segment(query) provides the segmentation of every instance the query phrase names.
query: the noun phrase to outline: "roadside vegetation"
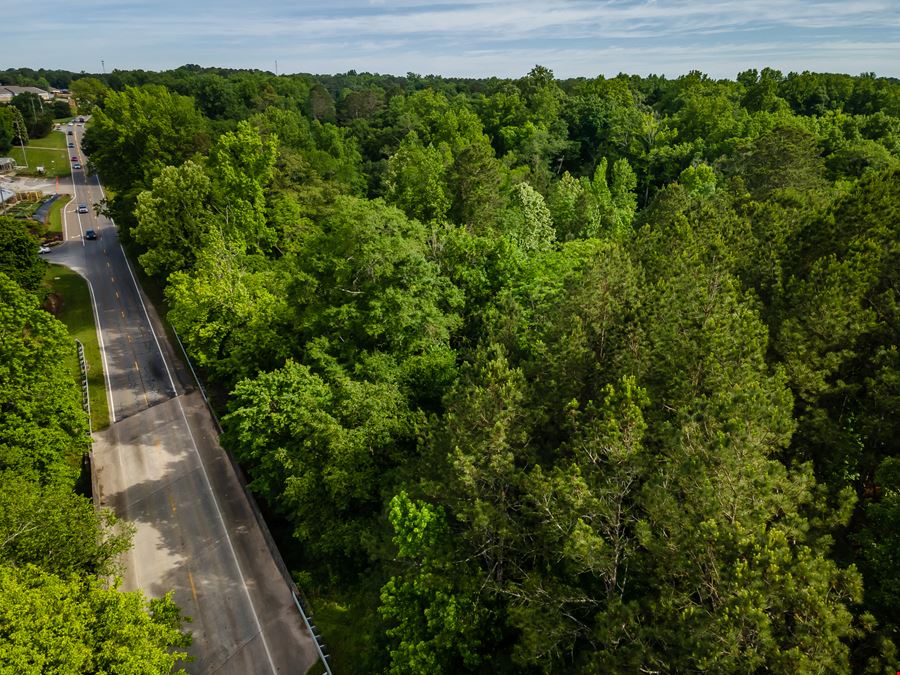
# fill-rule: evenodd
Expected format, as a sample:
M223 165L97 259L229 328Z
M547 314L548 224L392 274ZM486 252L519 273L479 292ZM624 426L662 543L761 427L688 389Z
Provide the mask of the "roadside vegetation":
M20 201L5 210L5 215L13 218L22 219L31 219L40 207L42 203L41 201ZM41 229L38 221L31 220L28 224L31 229L36 230Z
M2 217L0 221L0 388L0 558L0 650L4 672L34 674L50 672L114 672L171 673L184 658L191 638L182 630L183 620L170 595L150 600L138 592L119 592L117 579L119 556L130 547L132 530L107 509L97 510L90 499L75 492L84 453L90 449L88 418L82 406L81 389L74 360L75 346L64 325L42 306L45 263L37 257L37 241L20 220ZM84 303L90 316L90 303L76 295L84 289L70 280L54 287L72 302ZM74 327L88 324L85 317L69 310L65 314Z
M72 199L71 195L65 194L61 194L54 202L50 209L45 236L55 239L62 239L63 235L63 225L62 212Z
M900 261L900 84L888 78L749 70L728 81L690 75L560 80L540 66L521 78L473 80L372 75L286 76L188 66L163 73L119 71L103 78L56 73L94 113L84 146L111 189L109 209L145 272L164 289L169 318L222 400L223 441L240 459L254 490L290 540L284 546L341 672L451 673L632 672L894 672L898 656L900 512L898 297Z
M44 196L38 201L27 201L21 200L5 210L4 216L21 220L20 224L26 227L28 231L40 240L52 242L62 239L62 211L72 198L67 194L58 194L54 200L52 196Z
M45 296L44 307L65 325L71 337L80 340L84 347L84 354L87 365L88 385L93 430L101 430L109 426L109 413L105 379L91 300L87 282L75 272L61 265L49 264L44 279ZM76 380L80 384L81 376L76 353L69 358Z

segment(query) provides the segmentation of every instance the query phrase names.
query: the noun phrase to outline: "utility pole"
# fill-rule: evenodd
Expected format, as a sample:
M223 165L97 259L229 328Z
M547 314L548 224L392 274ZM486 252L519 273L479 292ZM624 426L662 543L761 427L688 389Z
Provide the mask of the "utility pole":
M276 58L275 63L275 72L276 78L278 75L278 62Z
M105 75L105 65L104 60L101 59L101 69L103 74Z
M21 113L16 109L17 114L14 115L13 123L16 128L18 137L21 145L25 167L28 168L28 164L26 151L26 147L28 140L28 136Z

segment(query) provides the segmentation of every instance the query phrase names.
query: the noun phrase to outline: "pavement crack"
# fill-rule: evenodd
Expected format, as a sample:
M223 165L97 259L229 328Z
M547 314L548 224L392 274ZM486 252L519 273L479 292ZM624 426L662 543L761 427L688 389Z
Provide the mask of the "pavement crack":
M258 631L249 637L244 641L238 644L234 650L220 663L211 669L204 671L211 675L220 671L238 654L251 642L258 637L261 637L261 631Z

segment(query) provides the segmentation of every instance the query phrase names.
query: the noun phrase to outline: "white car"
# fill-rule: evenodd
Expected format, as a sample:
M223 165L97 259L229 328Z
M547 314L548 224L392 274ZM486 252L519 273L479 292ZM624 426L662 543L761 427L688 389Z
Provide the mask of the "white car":
M51 252L51 251L50 247L45 245L41 245L38 250L38 254L46 254Z
M87 205L87 204L82 203L78 205L77 209L78 213L82 214L86 214L89 213L89 209Z

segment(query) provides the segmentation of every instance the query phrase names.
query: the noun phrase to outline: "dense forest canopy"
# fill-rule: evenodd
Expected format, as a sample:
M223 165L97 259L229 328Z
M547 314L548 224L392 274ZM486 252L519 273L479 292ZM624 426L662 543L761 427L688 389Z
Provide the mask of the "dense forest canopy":
M115 193L107 206L146 271L164 287L171 321L225 403L225 443L239 456L259 496L291 531L305 588L319 603L341 603L355 640L335 655L344 672L850 672L895 672L900 618L900 414L898 282L900 248L900 82L885 77L747 70L732 81L689 75L558 80L540 65L520 79L463 79L347 73L330 77L184 67L168 72L118 71L105 75L19 70L0 74L12 83L68 86L93 120L84 141L92 166Z

